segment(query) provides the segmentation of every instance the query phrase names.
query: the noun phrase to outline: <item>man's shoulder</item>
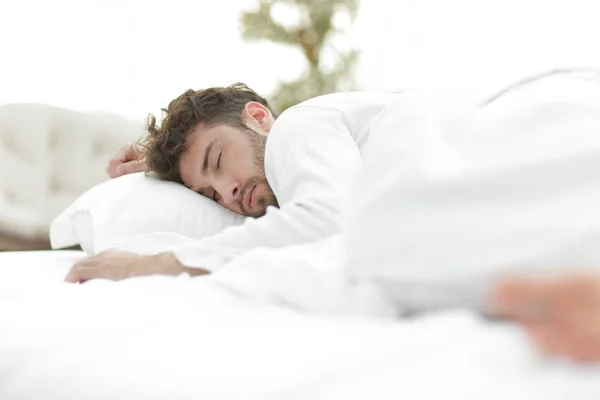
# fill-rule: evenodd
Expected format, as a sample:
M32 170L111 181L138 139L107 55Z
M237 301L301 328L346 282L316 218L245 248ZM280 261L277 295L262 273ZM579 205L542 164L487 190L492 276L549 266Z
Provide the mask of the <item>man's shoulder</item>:
M267 143L267 152L274 146L280 146L284 142L286 146L292 146L291 143L294 142L294 146L300 145L296 142L306 142L307 136L320 134L319 129L313 129L317 126L333 126L341 120L344 120L343 115L348 113L350 104L355 104L365 100L359 100L365 97L366 92L346 92L325 95L313 98L286 109L275 121L269 133Z
M359 119L366 115L376 114L401 96L402 92L362 91L342 92L319 96L305 101L289 108L280 115L275 122L268 136L285 136L286 140L290 140L295 137L302 139L312 133L319 134L314 130L306 129L308 125L326 124L330 127L341 120L345 123L352 120Z

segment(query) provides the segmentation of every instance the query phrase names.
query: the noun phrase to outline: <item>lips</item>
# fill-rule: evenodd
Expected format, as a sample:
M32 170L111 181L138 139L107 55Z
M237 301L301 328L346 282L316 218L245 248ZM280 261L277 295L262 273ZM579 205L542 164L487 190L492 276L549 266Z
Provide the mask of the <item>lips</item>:
M250 209L254 208L253 207L252 205L253 203L253 193L256 187L256 185L254 185L251 189L247 191L244 197L244 204Z

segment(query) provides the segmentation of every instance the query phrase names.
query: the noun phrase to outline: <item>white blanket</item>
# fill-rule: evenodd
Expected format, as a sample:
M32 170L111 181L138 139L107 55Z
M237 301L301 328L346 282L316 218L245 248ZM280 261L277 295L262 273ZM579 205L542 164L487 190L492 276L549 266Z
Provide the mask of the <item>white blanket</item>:
M129 399L399 399L545 399L597 399L600 392L600 369L541 359L516 327L489 322L467 312L451 311L405 320L373 319L355 314L384 311L376 296L367 298L370 309L343 308L338 305L358 294L352 289L345 291L317 271L304 281L299 273L291 281L278 278L282 289L290 289L291 296L286 299L285 290L277 292L277 302L292 304L297 309L315 307L319 300L307 301L297 294L303 291L317 297L331 288L326 310L355 315L336 316L311 315L288 308L244 300L240 295L253 285L255 293L263 293L262 301L276 298L272 289L235 274L210 277L143 277L120 282L94 281L81 285L68 285L60 281L75 259L83 255L76 252L0 253L0 396L3 400L96 399L118 398ZM336 245L322 243L286 252L259 251L245 261L248 268L285 268L292 258L308 262L333 256Z
M517 273L547 274L582 269L600 273L600 175L600 69L550 74L517 86L492 100L470 103L426 95L402 99L388 109L372 127L368 153L358 181L345 232L347 268L351 277L377 283L399 307L418 310L453 306L484 307L488 286L504 275Z

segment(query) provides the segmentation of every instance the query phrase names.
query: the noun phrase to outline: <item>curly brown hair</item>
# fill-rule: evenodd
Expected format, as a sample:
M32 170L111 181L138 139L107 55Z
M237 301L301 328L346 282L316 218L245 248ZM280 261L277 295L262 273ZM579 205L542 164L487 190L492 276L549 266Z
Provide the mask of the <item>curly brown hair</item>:
M179 172L179 161L181 156L188 148L187 137L196 127L200 123L212 126L224 124L239 128L246 128L243 117L243 111L246 104L253 101L260 103L268 109L275 116L267 100L259 95L243 83L236 83L227 87L215 87L195 91L190 89L170 102L167 109L161 109L163 116L162 122L158 126L155 115L149 114L147 125L147 136L139 142L140 149L144 156L149 169L162 179L181 183L181 178Z

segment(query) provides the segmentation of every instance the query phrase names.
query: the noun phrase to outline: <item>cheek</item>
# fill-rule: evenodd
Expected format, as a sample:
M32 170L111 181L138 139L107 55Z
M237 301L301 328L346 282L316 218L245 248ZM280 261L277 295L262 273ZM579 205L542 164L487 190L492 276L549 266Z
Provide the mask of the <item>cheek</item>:
M229 204L224 204L221 199L217 202L223 207L235 213L244 215L244 214L240 208L238 202L234 202Z
M228 165L231 169L231 172L241 177L245 178L249 178L255 176L257 168L256 167L255 158L250 148L246 148L241 151L231 152L227 160Z

